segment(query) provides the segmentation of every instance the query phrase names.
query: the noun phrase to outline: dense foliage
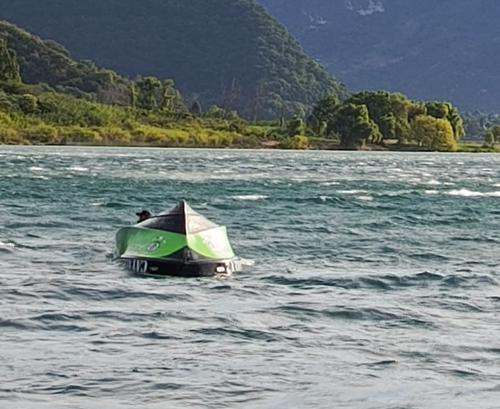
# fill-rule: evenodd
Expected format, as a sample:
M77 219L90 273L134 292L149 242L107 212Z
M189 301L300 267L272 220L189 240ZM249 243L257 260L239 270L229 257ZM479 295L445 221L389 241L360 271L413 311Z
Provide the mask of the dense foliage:
M326 92L344 95L345 89L317 63L306 55L294 38L260 6L252 0L147 0L84 0L16 0L1 5L0 18L15 22L40 35L60 41L79 58L89 58L102 65L110 67L125 75L153 75L159 78L173 78L188 101L199 100L203 106L218 105L227 110L235 110L247 118L273 118L281 116L289 117L307 110ZM25 81L36 83L26 76ZM17 51L16 43L11 46Z
M19 67L15 53L11 49L7 48L7 43L4 39L0 38L0 81L5 81L20 82L20 76Z
M463 121L456 108L447 102L429 102L425 103L412 101L402 94L382 91L366 91L353 95L344 102L339 102L336 98L329 95L320 100L313 110L312 116L309 120L310 128L317 134L322 132L324 136L338 138L342 146L346 148L360 148L368 144L384 146L390 140L396 140L399 146L410 145L425 149L447 151L456 150L458 141L464 134Z
M0 143L63 144L178 146L230 146L253 147L259 146L260 141L268 138L264 131L251 126L244 121L219 108L215 117L209 113L197 118L183 112L155 109L147 109L107 105L48 90L44 87L5 83L0 83Z
M24 32L20 32L24 37L17 39L21 57L21 72L29 72L37 66L41 67L37 74L44 83L31 85L21 82L20 69L16 56L4 39L0 38L0 143L71 144L100 144L174 146L257 146L261 140L267 140L266 130L250 126L233 112L229 112L219 107L211 107L204 115L200 108L193 114L189 113L180 94L171 80L160 80L154 77L140 78L136 81L125 80L112 72L98 68L90 63L81 64L71 59L68 52L58 55L51 52L52 47L57 48L56 44L47 47L45 42ZM104 86L107 90L115 82L125 85L124 103L120 105L100 103ZM101 84L97 82L87 92L74 86L82 84L95 74L109 72L114 82ZM26 60L22 50L30 50L30 46L34 47L29 55L30 61ZM52 75L44 71L48 66L58 71ZM94 67L90 72L82 67ZM53 88L47 83L52 81ZM67 86L69 80L73 86Z

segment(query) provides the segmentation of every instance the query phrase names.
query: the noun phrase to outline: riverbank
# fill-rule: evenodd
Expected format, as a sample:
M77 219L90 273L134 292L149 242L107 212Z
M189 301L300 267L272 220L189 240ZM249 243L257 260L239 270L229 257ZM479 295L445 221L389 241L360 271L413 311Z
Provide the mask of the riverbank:
M249 141L244 141L240 140L236 143L228 145L209 139L205 141L193 139L185 144L180 144L175 141L152 141L148 142L132 141L126 142L117 140L115 141L63 141L56 143L46 142L48 143L33 142L26 140L14 141L7 143L0 140L0 146L47 146L104 147L159 148L206 149L251 149L278 150L282 149L295 150L338 151L347 151L352 149L343 148L337 141L325 138L310 138L302 137L299 141L302 145L297 146L297 141L292 138L286 138L281 140L273 139L264 139L254 138ZM419 152L424 153L433 151L413 145L399 145L390 143L384 146L369 144L357 150L367 152ZM500 146L490 147L486 147L480 142L468 142L459 144L455 153L500 153Z

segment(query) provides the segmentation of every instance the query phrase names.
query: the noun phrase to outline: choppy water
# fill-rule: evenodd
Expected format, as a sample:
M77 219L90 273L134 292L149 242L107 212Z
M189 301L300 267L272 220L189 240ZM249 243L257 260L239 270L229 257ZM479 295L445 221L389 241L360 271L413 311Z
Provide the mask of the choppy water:
M0 407L5 408L392 408L498 408L500 400L500 251L500 156L484 155L180 150L0 147ZM256 261L255 267L228 279L148 279L130 276L109 259L116 229L135 220L134 212L144 207L157 211L172 207L181 197L216 222L227 224L236 253Z

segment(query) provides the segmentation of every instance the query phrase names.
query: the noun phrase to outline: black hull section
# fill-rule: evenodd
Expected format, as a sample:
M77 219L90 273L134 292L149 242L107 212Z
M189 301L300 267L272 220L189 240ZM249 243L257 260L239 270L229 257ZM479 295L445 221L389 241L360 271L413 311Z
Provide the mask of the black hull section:
M169 276L180 277L200 277L227 276L233 273L241 270L241 265L237 259L231 260L217 260L189 262L173 259L157 259L135 258L122 258L120 259L128 270L136 274L148 276L165 277Z

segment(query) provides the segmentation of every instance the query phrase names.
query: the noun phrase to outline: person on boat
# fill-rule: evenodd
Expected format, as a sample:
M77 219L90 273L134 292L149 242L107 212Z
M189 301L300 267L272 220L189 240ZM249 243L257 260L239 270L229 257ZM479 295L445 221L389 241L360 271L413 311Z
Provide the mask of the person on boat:
M136 213L136 214L139 218L137 222L138 223L140 223L146 220L147 220L152 217L152 214L147 210L143 210L140 212Z

